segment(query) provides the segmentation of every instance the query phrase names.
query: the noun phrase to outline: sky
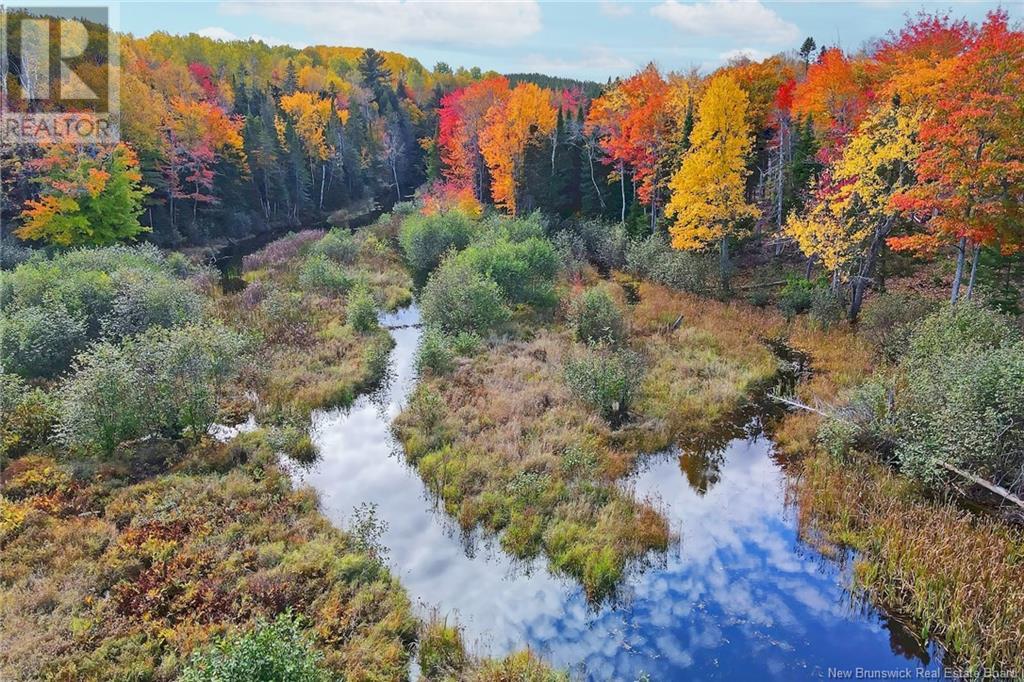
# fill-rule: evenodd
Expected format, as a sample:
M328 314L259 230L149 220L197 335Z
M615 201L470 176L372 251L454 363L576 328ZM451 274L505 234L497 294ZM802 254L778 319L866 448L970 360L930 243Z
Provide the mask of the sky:
M369 47L397 51L416 58L429 68L438 62L505 73L534 72L600 81L630 73L653 61L665 70L713 69L742 53L756 59L798 47L808 35L819 43L857 50L866 42L902 25L906 17L922 10L945 11L980 22L990 10L1003 6L1015 22L1024 19L1024 0L1009 2L899 2L891 0L868 0L837 2L771 2L763 0L720 0L689 2L685 0L554 2L531 0L346 2L260 2L229 0L221 2L154 2L132 1L120 3L120 29L141 37L157 30L180 34L195 33L221 39L257 37L271 44L285 43L298 47L317 44Z

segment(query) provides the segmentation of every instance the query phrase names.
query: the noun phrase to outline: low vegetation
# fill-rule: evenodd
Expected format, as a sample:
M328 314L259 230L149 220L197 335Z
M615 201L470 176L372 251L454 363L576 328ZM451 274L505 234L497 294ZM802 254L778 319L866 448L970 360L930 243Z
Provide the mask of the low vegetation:
M666 521L649 502L633 499L616 482L632 470L639 455L666 447L677 437L696 433L739 407L753 389L774 377L779 365L763 341L782 329L782 318L750 324L757 316L735 306L703 301L659 285L623 279L628 286L597 280L591 268L581 261L576 283L551 277L529 284L535 291L562 291L566 305L552 318L547 297L525 296L494 279L494 273L514 271L523 251L505 246L489 252L492 246L524 238L532 255L558 252L539 234L532 218L491 222L498 235L472 242L463 251L451 253L428 278L423 297L425 329L418 357L421 381L395 425L410 461L465 529L481 526L500 535L503 547L519 558L545 554L553 568L577 578L596 602L612 593L631 564L653 550L664 550L671 540ZM485 289L490 303L478 305L482 312L513 308L516 315L498 321L467 312ZM459 347L457 333L484 334L484 346ZM594 238L595 245L588 248L614 248ZM639 301L627 303L627 288Z

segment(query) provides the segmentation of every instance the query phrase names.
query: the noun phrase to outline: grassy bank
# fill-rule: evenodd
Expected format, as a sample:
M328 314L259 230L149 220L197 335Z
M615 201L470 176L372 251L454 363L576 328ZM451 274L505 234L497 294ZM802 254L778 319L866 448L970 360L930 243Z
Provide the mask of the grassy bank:
M951 663L969 668L1014 666L1024 659L1024 561L1024 538L1019 530L991 517L968 511L953 500L928 492L911 479L878 462L876 453L855 453L840 459L825 453L817 441L822 415L799 410L788 413L772 433L778 450L790 458L791 486L803 539L830 556L851 548L858 552L853 574L855 590L863 590L873 601L901 616L922 640L936 636L952 651ZM825 408L842 404L850 391L861 384L880 365L879 349L844 326L825 331L798 320L790 334L790 343L810 356L812 375L797 387L796 397L807 404Z

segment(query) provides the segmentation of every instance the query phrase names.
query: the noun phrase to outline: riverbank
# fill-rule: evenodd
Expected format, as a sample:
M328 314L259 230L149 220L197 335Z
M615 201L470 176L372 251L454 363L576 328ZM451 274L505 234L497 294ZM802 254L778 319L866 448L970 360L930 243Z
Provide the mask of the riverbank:
M219 291L214 273L145 249L98 250L74 255L74 265L51 273L45 264L15 276L34 283L23 295L40 295L63 280L64 292L126 278L117 268L147 267L146 276L174 294L140 301L136 319L154 318L160 305L188 303L188 313L242 332L248 362L228 386L186 384L196 405L213 405L219 423L250 423L228 444L195 432L165 433L119 443L109 453L72 452L50 436L63 393L62 380L37 383L35 388L4 380L3 450L0 456L0 677L7 679L174 679L222 637L237 638L282 612L296 619L325 676L357 680L409 678L420 627L404 589L389 570L374 540L374 524L350 517L342 527L329 524L311 490L297 488L281 465L283 455L305 460L317 456L307 428L312 410L346 406L385 377L392 340L376 322L376 309L396 307L410 300L410 279L389 245L386 225L354 235L311 231L285 237L247 258L244 290ZM544 665L523 656L508 662L472 659L465 670L528 672L532 679L546 679ZM175 374L178 382L196 381L207 364L228 366L237 359L213 356L193 360L193 374ZM127 399L137 387L127 386L107 398Z

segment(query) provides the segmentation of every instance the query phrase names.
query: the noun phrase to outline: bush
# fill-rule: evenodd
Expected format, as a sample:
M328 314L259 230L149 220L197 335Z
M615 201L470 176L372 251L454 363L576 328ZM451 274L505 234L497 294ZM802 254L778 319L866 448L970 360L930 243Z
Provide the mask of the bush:
M826 329L844 318L846 311L846 301L842 295L826 287L819 286L814 288L812 292L809 313L812 320L822 328Z
M625 262L628 237L622 225L608 223L598 220L582 220L573 225L573 232L580 237L585 247L588 259L600 268L607 270L621 268Z
M311 252L319 253L340 264L352 264L356 259L359 252L360 246L354 235L349 231L336 228L331 230L312 246Z
M56 412L54 402L50 395L38 388L29 388L17 374L0 374L0 413L3 417L0 421L0 466L4 457L11 458L25 454L31 450L45 445L55 420Z
M198 321L202 315L203 301L187 282L166 276L134 270L118 272L115 277L117 293L112 302L108 314L100 321L103 335L113 338L121 338L140 333L151 327L162 327L167 328Z
M815 287L814 283L804 278L790 277L779 295L778 307L788 320L811 309Z
M867 301L859 320L859 332L870 341L886 360L895 361L906 348L913 325L933 311L936 306L934 302L920 296L909 294L882 294Z
M450 334L466 331L482 335L492 331L509 319L510 312L502 298L501 291L497 284L468 265L450 257L430 277L421 296L422 315L424 322Z
M221 388L237 371L244 349L244 341L238 334L217 325L179 327L172 329L154 328L117 346L107 342L96 344L76 358L73 374L61 385L58 435L66 446L87 452L110 455L121 442L154 434L176 437L187 435L197 438L206 432L215 419Z
M411 215L402 222L399 235L399 241L407 262L419 278L424 278L439 265L447 252L452 249L461 250L469 244L478 228L470 217L459 211L449 211L433 215Z
M210 647L193 655L188 665L179 678L179 682L326 682L329 678L322 664L322 654L315 650L302 629L300 621L289 613L279 615L272 623L260 619L248 632L227 637Z
M701 294L710 292L718 278L717 265L706 255L673 249L662 235L650 235L645 238L630 242L626 250L625 265L627 271L638 277L656 282L677 290Z
M579 276L587 262L587 250L582 238L574 232L563 230L556 233L552 239L553 245L563 268L570 277Z
M615 353L600 351L590 351L569 359L564 367L566 384L575 397L598 411L604 419L615 425L624 421L635 398L642 380L643 370L639 356L631 351L622 351Z
M947 463L1008 488L1017 493L1024 493L1024 482L1018 477L1024 465L1024 342L1011 322L999 313L965 302L952 306L948 305L914 325L906 350L890 374L872 379L845 409L846 421L857 426L843 440L825 431L824 436L834 439L837 453L864 442L885 442L905 472L930 486L940 487L950 474L940 463Z
M548 240L540 237L530 236L521 241L513 241L504 236L498 236L471 245L457 255L457 260L497 283L507 301L514 303L526 303L538 306L552 306L556 301L552 283L558 271L559 260L554 248ZM520 221L508 221L514 224Z
M86 322L80 317L73 315L61 303L48 306L31 306L0 316L0 363L4 372L14 373L26 378L52 378L67 369L73 357L87 343Z
M609 293L604 288L590 288L572 302L569 312L569 320L578 341L593 344L605 343L616 346L625 340L625 324L619 307Z
M21 264L32 258L36 251L13 239L5 238L0 238L0 270L12 270Z
M360 283L353 288L349 295L346 310L348 324L356 331L362 333L369 332L378 328L377 311L375 302L368 286L364 283Z
M428 328L424 331L417 350L416 359L416 369L420 374L431 373L437 375L449 374L454 368L454 361L455 355L448 338L443 332L434 328Z
M0 295L5 310L10 311L33 306L63 306L73 315L85 320L89 338L95 338L101 334L101 321L110 314L115 298L123 292L123 283L143 279L159 279L163 281L174 281L174 274L181 264L175 259L166 259L154 246L147 245L136 247L122 246L71 251L62 254L51 260L35 258L9 273L4 273Z
M298 282L301 289L308 292L315 292L327 295L336 295L345 293L352 285L352 280L346 273L343 268L322 253L314 252L304 259L299 269Z

